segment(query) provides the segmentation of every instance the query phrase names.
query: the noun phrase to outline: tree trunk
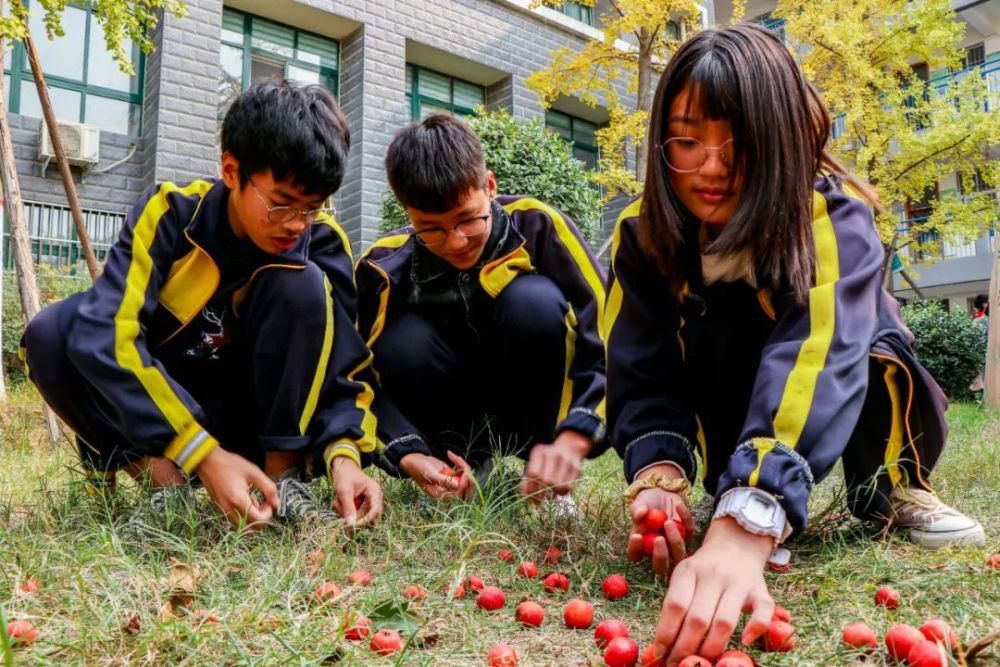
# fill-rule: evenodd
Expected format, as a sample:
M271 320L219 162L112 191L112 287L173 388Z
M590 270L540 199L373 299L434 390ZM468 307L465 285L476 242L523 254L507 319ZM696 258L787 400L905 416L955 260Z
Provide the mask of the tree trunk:
M92 281L96 281L100 271L97 261L92 249L72 175L49 96L35 45L29 31L23 40L28 56L45 122L48 128L54 152L81 247Z
M1000 255L1000 248L994 255L994 263L989 288L989 315L987 353L985 373L985 401L987 406L993 409L1000 408L1000 309Z
M640 32L638 71L637 110L649 113L652 107L653 93L651 86L652 78L652 34L644 27ZM646 137L638 138L635 152L636 156L636 178L641 183L645 182L648 153L648 141Z
M926 297L910 274L904 269L900 271L901 277L906 281L913 291L918 299L922 300L926 300Z

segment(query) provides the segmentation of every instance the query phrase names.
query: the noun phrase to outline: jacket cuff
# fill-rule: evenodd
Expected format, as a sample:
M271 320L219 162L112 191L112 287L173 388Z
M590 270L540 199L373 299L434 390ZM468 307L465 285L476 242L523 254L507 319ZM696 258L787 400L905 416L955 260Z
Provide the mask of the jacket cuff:
M184 473L191 475L210 452L219 446L219 442L214 438L197 422L193 422L188 427L174 438L164 451L164 456L180 468Z
M626 479L629 483L633 482L636 474L640 470L656 463L667 462L680 466L688 480L693 483L696 475L697 465L693 448L689 439L679 433L668 431L653 431L636 438L626 445L624 455L624 468Z
M727 469L721 474L716 491L717 498L734 487L747 486L759 488L773 495L780 503L785 511L787 519L795 535L806 527L808 518L808 502L814 482L813 475L808 463L800 454L786 445L772 438L754 438L739 445L730 458Z
M596 458L605 452L608 447L607 431L604 419L594 411L586 408L572 408L564 420L557 426L555 434L557 436L568 429L579 433L591 441L592 446L586 458Z
M353 460L359 467L363 467L360 450L354 444L345 441L330 443L324 450L323 459L325 463L328 474L332 472L332 465L335 458L343 456Z
M409 434L395 439L386 444L382 451L378 466L391 475L398 478L405 478L406 474L399 468L402 458L412 453L420 453L428 456L432 455L430 448L418 434Z

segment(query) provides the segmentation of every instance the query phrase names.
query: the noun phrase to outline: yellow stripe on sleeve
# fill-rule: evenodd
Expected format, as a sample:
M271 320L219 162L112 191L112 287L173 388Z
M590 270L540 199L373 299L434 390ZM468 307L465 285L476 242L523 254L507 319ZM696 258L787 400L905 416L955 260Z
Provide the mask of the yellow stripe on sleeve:
M809 291L809 316L810 332L801 347L794 365L788 377L774 421L774 432L777 440L793 448L797 445L806 424L813 402L819 374L824 368L836 326L835 299L836 284L839 279L839 258L835 231L827 210L826 200L820 192L814 192L813 203L813 230L816 249L816 286Z

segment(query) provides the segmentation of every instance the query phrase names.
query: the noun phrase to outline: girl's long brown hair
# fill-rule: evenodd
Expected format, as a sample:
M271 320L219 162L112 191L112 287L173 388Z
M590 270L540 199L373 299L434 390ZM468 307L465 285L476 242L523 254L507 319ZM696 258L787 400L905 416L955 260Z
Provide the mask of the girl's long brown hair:
M707 251L724 255L747 250L759 286L790 289L796 301L803 304L813 283L815 256L812 229L812 201L815 176L823 169L838 174L877 207L877 201L870 189L849 175L826 151L832 121L817 91L805 78L786 46L772 33L756 25L742 24L719 29L704 29L683 44L673 56L659 82L652 109L648 140L648 164L639 225L639 244L668 279L675 296L692 276L684 275L699 264L687 260L701 252L697 246L686 248L685 220L691 217L670 187L668 169L658 149L668 137L668 117L672 101L687 87L689 103L706 119L727 121L732 125L734 150L732 177L740 179L742 190L736 211Z

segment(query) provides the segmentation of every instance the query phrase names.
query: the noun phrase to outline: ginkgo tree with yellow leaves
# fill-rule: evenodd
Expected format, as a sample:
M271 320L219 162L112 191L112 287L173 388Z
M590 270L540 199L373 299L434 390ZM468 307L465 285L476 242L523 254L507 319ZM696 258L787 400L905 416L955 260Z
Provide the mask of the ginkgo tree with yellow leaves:
M600 156L600 170L592 175L593 180L603 186L606 198L618 193L635 194L640 188L647 160L645 138L657 77L679 43L677 37L668 33L667 26L672 21L689 32L701 26L701 15L697 4L691 0L609 0L610 9L599 17L603 39L591 41L579 51L564 47L553 52L551 65L530 75L526 83L529 88L538 94L541 104L547 108L561 96L574 97L587 104L605 107L610 121L596 133ZM626 156L628 148L634 149L635 168L630 170ZM563 0L536 0L536 5L560 6ZM596 0L580 0L579 4L593 7Z
M885 207L877 216L880 233L892 252L908 245L923 262L936 255L941 239L961 244L978 238L996 223L999 210L991 192L1000 182L1000 167L989 151L1000 143L1000 93L989 90L988 81L978 69L963 71L964 50L960 48L966 26L956 19L951 0L808 0L780 0L772 16L786 20L785 28L791 42L797 44L803 69L820 90L841 131L830 146L855 174L873 184ZM922 201L930 205L930 215L901 225L899 213L907 201ZM930 82L921 77L921 71L931 73ZM961 189L942 184L960 182Z

